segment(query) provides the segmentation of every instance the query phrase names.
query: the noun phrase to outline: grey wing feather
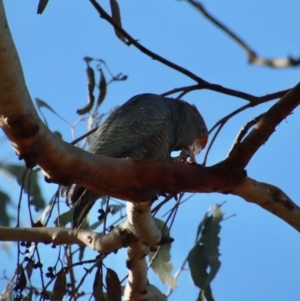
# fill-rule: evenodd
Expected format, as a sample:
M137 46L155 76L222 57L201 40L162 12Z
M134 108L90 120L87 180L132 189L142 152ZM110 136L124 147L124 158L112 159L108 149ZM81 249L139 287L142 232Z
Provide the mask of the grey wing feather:
M167 136L166 129L168 125L170 114L168 107L163 100L164 98L156 95L148 94L134 97L117 110L113 112L95 134L88 151L112 157L130 157L140 159L166 159L170 154L169 144L167 140Z
M142 94L134 97L112 113L107 119L99 128L94 135L88 151L95 154L99 154L119 158L129 157L137 159L170 160L170 144L168 140L168 131L171 113L168 106L162 97L150 94ZM79 228L93 205L100 195L84 188L78 185L73 185L68 194L68 203L76 203L75 208L73 224L73 228Z

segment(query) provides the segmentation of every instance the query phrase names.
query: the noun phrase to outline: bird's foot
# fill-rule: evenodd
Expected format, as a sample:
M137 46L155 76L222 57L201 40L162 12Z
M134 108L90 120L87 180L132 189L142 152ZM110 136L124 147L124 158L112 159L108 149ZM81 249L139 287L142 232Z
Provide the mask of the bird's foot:
M195 163L196 161L196 160L195 156L193 152L189 150L183 149L180 154L179 156L175 157L172 158L172 161L176 163L185 163L183 162L191 163Z

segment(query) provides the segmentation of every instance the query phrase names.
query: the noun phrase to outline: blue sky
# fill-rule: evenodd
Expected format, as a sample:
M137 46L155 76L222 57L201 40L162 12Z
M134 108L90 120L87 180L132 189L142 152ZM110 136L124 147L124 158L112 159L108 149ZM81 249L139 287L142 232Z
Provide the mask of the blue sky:
M101 111L106 112L136 94L150 92L159 94L177 87L194 84L192 80L181 74L144 55L132 46L128 47L117 39L110 25L100 18L88 1L50 1L43 15L36 15L37 1L4 0L7 16L23 67L27 85L32 98L38 97L50 104L53 109L73 124L78 120L76 109L84 106L87 98L84 56L104 59L114 74L122 73L128 75L128 81L115 83L108 87L108 93ZM172 247L172 261L175 273L193 244L197 226L209 206L226 201L223 210L227 215L236 214L234 218L225 221L222 225L220 250L222 266L211 287L217 300L298 300L300 293L299 277L300 263L299 257L300 241L299 234L287 224L259 207L234 196L214 194L198 194L182 206L172 232L175 241ZM299 68L277 70L247 64L245 53L234 42L221 32L184 1L159 0L129 1L125 3L120 1L123 27L144 46L195 73L207 81L259 96L289 88L299 83ZM203 3L211 13L239 35L261 56L271 58L276 57L299 56L300 5L298 1L238 1L230 0L225 2L211 1ZM300 205L298 183L300 168L299 156L300 148L299 136L300 112L296 111L281 123L266 144L259 149L247 167L248 175L257 180L278 186ZM210 91L196 91L185 96L184 99L197 105L210 129L222 116L247 103L243 100ZM225 158L241 126L270 107L275 102L271 102L242 113L229 121L219 136L208 158L208 166ZM198 292L192 285L188 272L184 271L178 280L180 285L169 300L195 300ZM44 111L51 129L60 131L67 142L72 140L70 128L50 112ZM15 154L0 132L1 151L0 160L15 162ZM124 251L120 253L106 264L115 270L122 265L125 274ZM13 191L13 197L17 199L18 189L16 184L8 183L5 178L1 178L0 187L7 191ZM4 266L7 271L14 271L13 247L10 254L2 254L11 260ZM43 194L47 199L53 194L55 186L43 184ZM163 292L167 291L167 286L161 286L155 276L151 276L150 281L159 285ZM85 132L86 128L84 123L76 128L76 136ZM102 1L101 5L109 11L108 1ZM204 158L202 153L198 158L199 163ZM0 291L6 285L1 280Z

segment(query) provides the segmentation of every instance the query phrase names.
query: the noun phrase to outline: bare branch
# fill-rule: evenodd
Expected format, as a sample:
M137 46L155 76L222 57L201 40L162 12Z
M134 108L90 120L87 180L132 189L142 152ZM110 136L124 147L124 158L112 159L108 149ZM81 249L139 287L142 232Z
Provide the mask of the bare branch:
M92 154L77 148L63 141L49 130L41 121L33 105L26 87L18 57L7 25L0 28L0 63L2 70L2 75L0 79L0 125L19 156L24 159L28 168L37 164L42 168L48 180L65 184L76 183L102 194L131 201L140 202L144 200L153 200L161 193L168 192L173 194L182 191L188 191L192 192L201 191L209 192L216 191L226 191L232 188L242 181L244 174L243 170L232 171L228 166L219 165L205 169L198 165L163 162L142 161L126 159L116 159ZM3 14L1 20L5 20ZM76 172L73 171L76 165ZM166 177L161 177L162 173Z
M147 276L148 271L147 267L147 263L145 257L149 252L149 247L145 246L141 242L137 242L130 245L127 250L127 257L126 261L128 270L128 280L124 292L124 300L143 300L148 301L152 300L165 301L167 300L166 296L161 293L157 288L149 283Z
M19 241L52 243L55 245L59 245L66 244L70 245L74 244L81 245L85 245L98 252L104 253L108 253L123 247L123 242L122 238L120 234L120 228L116 227L110 233L106 235L99 233L95 233L91 231L83 230L75 230L64 228L39 227L31 228L20 228L4 227L0 227L0 241Z
M243 111L256 106L263 103L282 97L288 92L291 90L289 89L280 91L270 94L268 94L260 97L256 97L256 99L253 103L249 103L240 107L229 114L220 119L219 121L215 123L213 127L209 130L209 134L211 134L213 130L222 125L222 126L229 120L236 115Z
M153 59L158 61L171 68L189 77L197 82L199 87L198 89L206 89L225 94L240 98L247 100L251 102L255 101L255 97L247 93L227 88L217 84L213 84L206 81L190 71L162 57L148 49L141 44L135 39L127 32L115 22L109 14L94 0L90 0L90 1L102 18L109 22L113 27L127 39L129 45L133 45L143 53L147 55Z
M250 121L248 122L242 127L235 140L230 151L229 150L229 155L230 155L234 148L241 142L243 138L247 133L251 127L252 127L259 122L259 120L263 117L264 113L263 113L258 116L257 116Z
M188 4L189 3L199 11L210 21L217 27L230 37L246 52L248 59L249 63L258 65L262 66L266 66L276 68L280 68L295 67L300 65L300 58L286 57L288 58L276 58L270 59L258 57L255 51L244 41L240 37L214 17L208 12L200 2L193 0L187 0Z
M258 182L250 178L246 177L242 184L233 190L231 193L239 196L245 200L249 202L254 203L260 206L266 210L272 213L286 222L299 231L300 229L300 208L282 191L278 188L272 185L266 183Z
M214 166L205 168L199 165L167 162L142 161L126 159L117 159L91 154L64 142L49 130L42 122L38 116L27 90L18 56L11 37L4 14L3 8L0 4L0 64L1 68L0 87L0 126L12 144L17 154L24 159L28 167L38 164L43 170L49 180L65 184L76 183L102 194L111 196L135 202L141 202L147 200L154 200L158 194L168 193L173 194L184 191L189 192L204 192L237 193L240 184L244 183L245 173L243 169L257 150L268 138L273 132L275 128L299 103L300 83L268 111L246 138L240 143L226 160ZM282 206L283 213L272 212L289 220L292 219L294 214L289 207ZM260 100L255 99L254 103L248 104L249 107L257 104ZM300 226L294 222L293 226L300 232Z

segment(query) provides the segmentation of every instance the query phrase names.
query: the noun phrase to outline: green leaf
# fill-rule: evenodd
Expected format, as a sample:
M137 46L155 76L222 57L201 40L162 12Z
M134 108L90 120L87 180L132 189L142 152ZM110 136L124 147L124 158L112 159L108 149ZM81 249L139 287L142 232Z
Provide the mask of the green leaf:
M67 286L66 288L67 282L65 273L64 269L57 274L55 282L53 288L53 292L51 295L50 301L58 301L63 300L64 295L67 293Z
M40 169L32 169L31 172L30 183L30 187L28 190L29 178L28 174L25 178L24 185L24 191L28 194L30 191L30 204L34 206L35 207L35 211L39 211L45 207L45 201L42 196L40 187L38 183L38 173ZM22 181L23 175L26 169L23 166L19 165L12 164L8 165L1 165L0 163L0 170L1 170L8 174L15 177L17 181L20 186L22 185Z
M7 206L10 202L11 204L11 200L9 196L9 195L1 191L0 192L0 225L4 226L8 226L10 225L11 217L8 215L7 210Z
M188 262L190 270L192 280L195 285L196 286L203 290L205 289L207 285L208 273L207 274L208 263L204 253L204 249L203 245L195 245L190 251L188 255Z
M219 248L220 240L219 235L221 228L220 223L223 219L223 215L220 209L220 206L216 205L213 213L211 217L207 221L203 230L202 237L203 235L203 243L205 256L209 265L210 269L208 281L207 285L213 280L217 273L221 265L219 258L220 254L219 253Z
M158 228L159 228L163 235L168 235L169 233L169 229L168 227L163 220L156 218L154 218L154 220Z
M42 100L38 98L35 98L35 102L38 110L41 115L42 116L44 121L46 125L48 125L46 119L41 110L41 108L45 108L52 112L54 114L59 117L57 113L45 102Z
M198 297L196 301L205 301L205 300L204 296L203 291L200 290Z
M30 280L33 270L34 262L32 259L29 259L27 262L25 269L28 279Z
M60 226L61 227L65 227L68 223L72 223L74 211L74 207L69 210L59 215L54 221L54 223L56 227Z
M213 301L215 300L212 294L211 286L209 284L205 289L203 293L206 300L209 301Z
M99 87L100 91L97 102L97 106L99 107L102 103L106 96L107 92L107 84L106 79L102 70L101 68L100 70L100 80Z
M87 78L88 96L88 103L84 108L80 109L77 110L77 114L82 115L86 114L86 113L90 112L93 107L95 98L93 94L93 93L95 86L95 79L94 70L89 66L88 65L86 70Z
M214 300L211 289L210 284L216 275L221 265L219 258L219 247L220 241L219 234L221 229L220 222L224 218L219 205L216 205L212 215L206 213L203 218L198 227L196 238L197 244L190 250L188 257L188 262L190 269L192 279L195 285L201 289L201 291L198 300L203 300L204 296L207 301L212 301Z
M47 5L49 0L40 0L38 5L37 14L42 14L45 9Z
M203 218L198 227L196 237L195 244L197 244L199 242L200 236L202 233L203 227L204 229L204 224L208 217L209 212L206 212Z
M87 57L83 57L83 59L87 64L94 60L93 58L86 56Z
M14 289L16 290L20 290L21 293L25 288L27 283L27 282L23 266L21 264L17 266L16 273L17 277L15 287Z
M96 271L93 286L93 295L95 299L95 301L103 301L105 300L103 290L103 283L102 276L103 278L102 272L102 268L103 267L99 266Z
M172 287L175 287L177 284L176 280L172 275L171 273L173 269L173 265L169 262L171 258L171 245L172 244L169 243L162 245L158 253L152 263L151 267L154 272L158 276L160 280L163 284L167 284ZM170 231L169 230L167 226L164 227L165 222L159 219L155 218L155 221L159 229L163 229L162 231L163 235L168 235L166 234ZM150 262L155 254L155 252L149 252L148 257Z
M38 98L35 98L35 102L38 110L42 117L43 117L44 123L48 126L46 119L41 110L41 108L45 108L47 109L60 119L69 125L68 121L66 120L61 116L44 101Z
M118 277L117 273L113 270L109 268L107 268L106 281L107 294L108 300L113 301L121 301L122 297L122 291L121 284Z
M110 0L110 5L112 14L112 18L116 24L122 27L121 20L121 16L119 6L117 0ZM126 40L124 36L114 27L114 30L116 35L122 42L126 43Z
M86 247L87 246L80 246L79 249L78 260L81 261L83 260L84 255Z
M208 285L206 289L205 288L205 292L204 290L200 290L197 300L198 301L214 301L213 294L212 296L212 291L210 285Z

